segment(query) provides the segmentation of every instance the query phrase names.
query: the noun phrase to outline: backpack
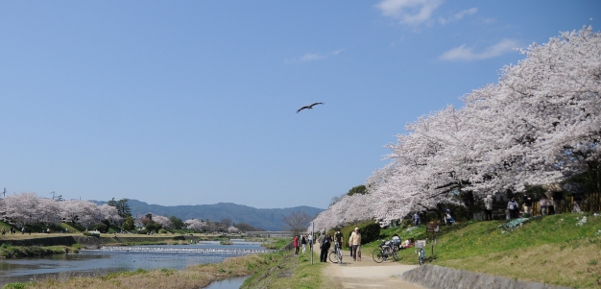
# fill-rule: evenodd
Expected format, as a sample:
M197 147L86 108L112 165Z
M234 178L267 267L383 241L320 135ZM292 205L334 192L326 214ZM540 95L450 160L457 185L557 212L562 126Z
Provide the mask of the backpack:
M330 246L330 239L331 238L327 237L325 239L324 237L324 242L323 246L327 248L331 247Z

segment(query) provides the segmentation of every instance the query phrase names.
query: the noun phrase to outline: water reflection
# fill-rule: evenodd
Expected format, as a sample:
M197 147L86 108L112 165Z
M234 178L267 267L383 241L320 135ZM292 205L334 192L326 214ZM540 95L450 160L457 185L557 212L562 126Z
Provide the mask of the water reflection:
M216 243L204 243L192 245L169 245L122 247L104 247L99 250L82 250L79 254L55 255L37 258L13 259L0 260L0 287L7 283L21 281L41 280L51 277L62 281L75 276L96 276L118 271L143 269L148 270L164 268L184 269L189 266L197 264L218 263L229 257L266 252L259 243L241 242L236 242L232 245L220 245Z

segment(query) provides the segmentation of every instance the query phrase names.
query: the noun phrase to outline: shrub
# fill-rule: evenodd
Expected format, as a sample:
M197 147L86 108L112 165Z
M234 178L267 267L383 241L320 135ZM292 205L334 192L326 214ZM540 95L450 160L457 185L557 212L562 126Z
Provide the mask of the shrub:
M156 223L150 223L146 225L146 229L148 232L155 231L153 232L157 232L163 227L160 224Z
M104 223L100 223L92 226L91 229L102 232L108 232L109 227L105 224Z

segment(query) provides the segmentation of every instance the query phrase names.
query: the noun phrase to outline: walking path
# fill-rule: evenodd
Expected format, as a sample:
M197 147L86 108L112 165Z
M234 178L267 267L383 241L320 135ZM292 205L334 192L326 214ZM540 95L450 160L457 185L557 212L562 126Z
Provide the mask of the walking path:
M354 261L350 256L350 251L343 251L343 260L342 264L337 264L328 262L328 267L323 270L322 274L334 282L342 284L342 288L346 289L363 288L390 288L413 289L425 289L427 288L402 280L399 275L418 266L413 265L405 265L398 262L390 262L376 263L371 256L371 252L362 252L362 261ZM315 253L319 256L319 243L314 248Z

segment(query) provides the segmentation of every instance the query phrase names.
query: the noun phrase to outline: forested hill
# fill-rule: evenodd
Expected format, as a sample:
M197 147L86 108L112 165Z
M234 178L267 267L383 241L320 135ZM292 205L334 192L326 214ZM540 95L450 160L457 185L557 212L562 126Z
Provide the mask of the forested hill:
M276 209L260 209L232 203L221 203L209 205L194 205L166 206L150 204L136 200L128 200L132 215L135 217L139 214L144 215L149 213L166 216L166 217L175 216L183 220L194 219L218 221L226 218L232 220L233 223L247 223L257 228L261 228L267 230L281 230L287 228L282 219L294 212L301 211L312 217L325 210L319 208L304 206ZM98 204L103 204L107 202L94 202Z

